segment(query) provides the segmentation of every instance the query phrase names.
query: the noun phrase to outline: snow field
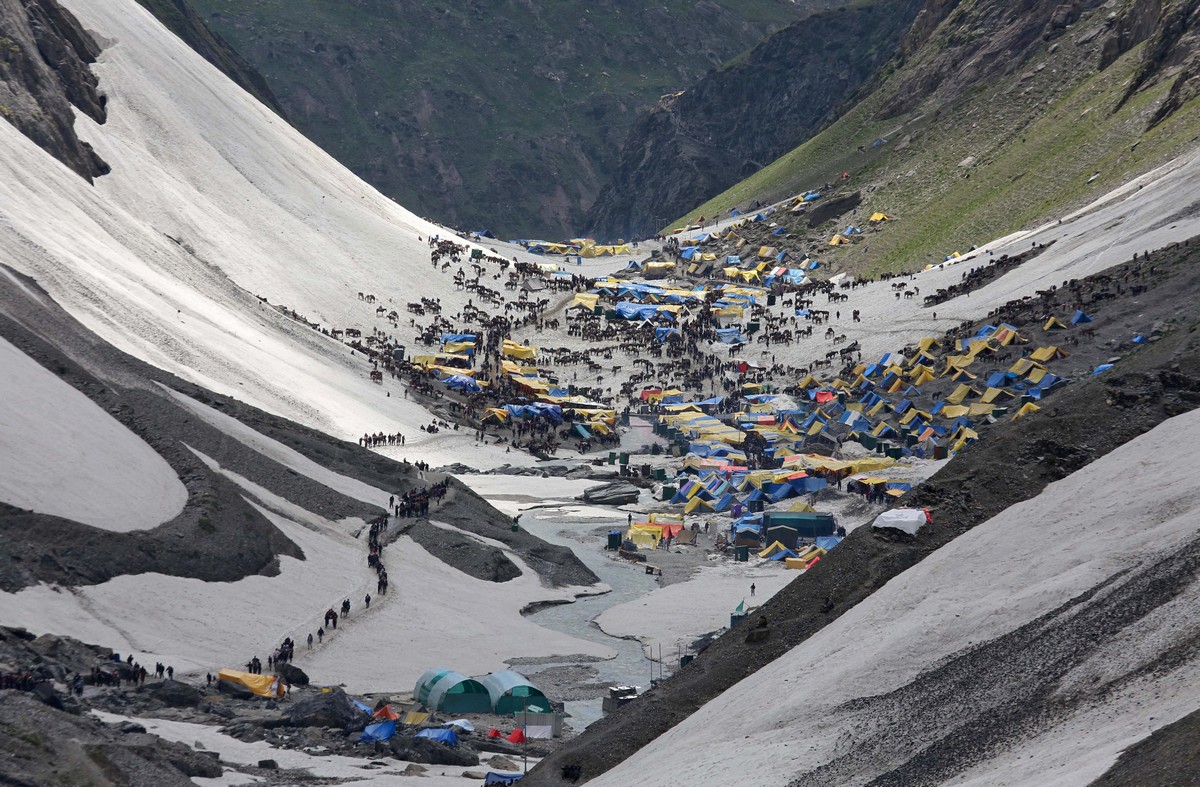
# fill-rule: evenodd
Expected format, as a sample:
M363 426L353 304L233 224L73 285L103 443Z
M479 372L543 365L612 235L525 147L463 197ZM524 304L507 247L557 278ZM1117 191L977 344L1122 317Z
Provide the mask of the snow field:
M96 404L8 342L0 338L0 496L0 500L16 507L66 518L111 531L124 532L153 528L181 513L188 494L172 468L152 448Z
M1200 498L1186 481L1199 458L1200 412L1173 419L963 535L900 576L783 657L738 684L597 781L597 785L625 785L635 778L661 785L701 784L712 772L737 773L742 784L780 785L843 755L862 731L856 712L845 703L897 690L949 655L1013 631L1134 564L1149 562L1194 537ZM1185 690L1200 670L1193 662L1176 670L1122 685L1111 702L1080 712L1068 723L1039 733L1014 750L997 752L963 778L963 783L1016 785L1083 784L1104 773L1124 746L1177 719L1195 706ZM1174 627L1158 627L1154 645L1109 650L1091 659L1091 668L1109 676L1129 674L1149 658L1193 634L1197 624L1183 599L1155 613L1172 620ZM1023 764L1015 773L1006 770L1020 757ZM807 680L818 669L821 680Z
M803 572L786 570L781 563L765 563L761 565L737 564L698 567L694 578L654 590L641 598L608 608L596 618L595 623L607 634L618 637L636 637L653 649L653 643L690 645L692 641L706 634L728 627L731 614L742 601L747 609L762 604ZM750 595L750 584L755 584L755 596Z

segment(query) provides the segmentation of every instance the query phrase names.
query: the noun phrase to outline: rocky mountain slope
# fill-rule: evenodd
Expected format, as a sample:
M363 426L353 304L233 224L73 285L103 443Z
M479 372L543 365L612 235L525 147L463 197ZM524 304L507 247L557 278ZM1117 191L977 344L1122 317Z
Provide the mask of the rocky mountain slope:
M1022 4L929 2L918 16L877 86L828 128L751 177L688 213L672 227L701 215L721 215L754 199L773 200L834 180L847 171L866 196L859 211L882 211L900 219L868 244L821 250L821 258L862 271L912 269L949 253L1052 217L1089 201L1192 147L1200 110L1194 98L1197 14L1196 3L1104 2L1097 0L1067 4L1043 0ZM822 227L829 235L855 219L850 214Z
M665 221L756 172L821 129L890 57L922 5L921 0L887 0L817 13L778 32L742 56L708 74L641 115L623 144L620 161L586 216L587 231L599 238L642 237L656 232Z
M382 192L421 214L467 230L489 227L501 237L572 236L616 161L621 144L639 111L760 41L769 32L832 2L828 0L781 0L670 2L647 5L605 1L585 6L518 2L450 4L370 1L332 4L315 0L230 3L225 0L192 0L212 29L235 46L263 75L297 128Z

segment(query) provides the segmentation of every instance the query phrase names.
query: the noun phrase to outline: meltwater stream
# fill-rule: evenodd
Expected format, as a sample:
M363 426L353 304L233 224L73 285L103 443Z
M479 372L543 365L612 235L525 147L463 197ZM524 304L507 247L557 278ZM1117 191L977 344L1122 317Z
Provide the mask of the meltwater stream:
M547 542L571 548L583 563L613 590L608 594L580 598L574 603L552 606L531 615L530 619L540 625L579 638L600 643L617 651L615 659L589 663L597 672L596 682L649 687L652 670L655 678L659 676L659 663L648 660L641 642L613 637L601 631L592 621L609 607L639 598L657 588L655 581L637 566L614 561L604 555L602 537L594 532L607 521L618 527L624 524L620 519L622 513L615 511L611 520L589 517L565 516L561 509L548 508L526 511L521 518L521 526ZM572 728L580 730L602 717L602 699L565 702ZM664 676L672 672L664 643Z

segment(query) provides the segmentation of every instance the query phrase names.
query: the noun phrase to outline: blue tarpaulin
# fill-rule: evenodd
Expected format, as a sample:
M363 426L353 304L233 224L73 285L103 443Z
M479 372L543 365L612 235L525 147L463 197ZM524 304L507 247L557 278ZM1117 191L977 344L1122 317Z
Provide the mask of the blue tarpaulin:
M1093 321L1093 318L1081 310L1077 310L1071 319L1071 324L1089 323Z
M486 787L506 787L522 779L525 774L512 773L488 772L486 775L485 784Z
M452 729L440 729L428 728L422 730L414 736L418 738L428 738L452 746L458 746L458 737ZM390 722L394 725L396 722Z
M396 733L397 723L394 719L384 722L368 725L363 731L358 741L362 742L388 741Z
M819 548L829 551L839 544L843 537L835 536L820 536L815 538L815 545Z
M1097 366L1092 373L1093 376L1113 368L1113 364L1109 363L1105 363Z

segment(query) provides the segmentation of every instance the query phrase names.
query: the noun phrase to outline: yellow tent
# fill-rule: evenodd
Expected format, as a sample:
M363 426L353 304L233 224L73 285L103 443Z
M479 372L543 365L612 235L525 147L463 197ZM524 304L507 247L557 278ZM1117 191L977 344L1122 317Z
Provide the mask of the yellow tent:
M837 246L849 243L850 241L840 234L833 236L829 242L829 246Z
M221 669L218 674L218 681L250 692L258 696L269 697L282 697L285 690L284 684L276 677L269 675L261 675L227 669Z
M1067 326L1061 322L1055 317L1051 316L1043 326L1043 331L1058 330L1062 330L1067 328Z
M525 360L531 360L536 358L537 352L537 348L530 346L522 345L514 341L506 339L503 343L502 350L503 354L509 357Z
M1031 360L1044 363L1060 358L1064 358L1069 356L1068 352L1056 346L1040 347L1033 351L1029 357Z
M648 519L651 524L672 524L683 525L683 517L679 514L657 513L651 513Z
M803 513L801 512L815 512L815 508L802 499L800 499L791 504L786 510L789 512Z
M1031 402L1027 402L1014 414L1011 420L1015 421L1030 413L1037 412L1040 408L1035 405Z
M662 527L651 527L643 525L632 525L625 536L640 548L657 548L662 536ZM694 498L693 501L699 500Z
M599 293L576 293L572 302L568 308L573 308L579 306L589 309L594 309L598 303Z
M758 556L764 559L769 558L777 553L788 549L781 542L775 541L765 549L759 552Z
M946 397L946 401L954 405L960 405L969 396L973 394L978 394L968 384L960 384L951 394Z
M475 343L472 341L449 341L444 343L443 348L446 353L461 353L467 350L475 348Z
M869 222L875 223L892 220L893 218L881 212L876 212L870 217Z
M1010 398L1014 395L999 388L989 387L984 393L980 400L983 403L994 403L998 397L1003 396Z
M428 721L431 715L429 712L408 711L402 720L402 724L410 726L416 726L424 723Z
M1033 369L1040 369L1045 370L1044 366L1028 358L1023 358L1016 361L1008 371L1017 375L1026 375Z

